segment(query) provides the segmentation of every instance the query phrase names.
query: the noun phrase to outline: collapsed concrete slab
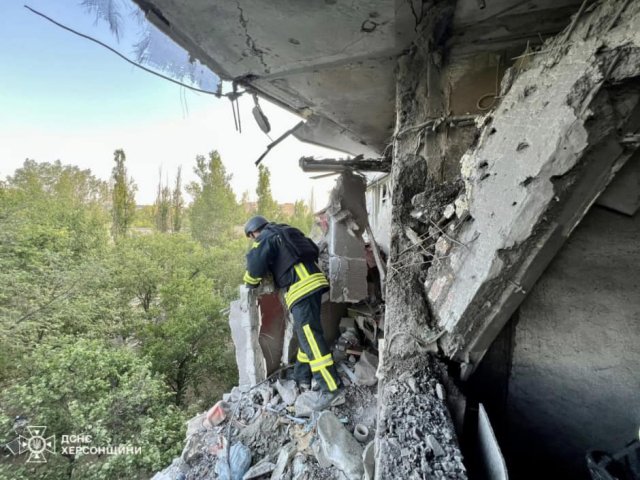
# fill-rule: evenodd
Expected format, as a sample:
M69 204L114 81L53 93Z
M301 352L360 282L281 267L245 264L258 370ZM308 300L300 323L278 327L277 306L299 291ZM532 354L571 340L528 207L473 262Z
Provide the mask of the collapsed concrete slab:
M636 81L640 72L640 4L629 5L620 17L623 2L607 2L574 23L572 30L548 43L544 48L549 53L535 57L527 70L521 72L494 112L482 120L483 126L477 145L464 156L461 162L465 191L459 199L456 217L444 227L441 235L449 244L445 257L430 268L424 286L436 329L443 334L439 344L448 356L464 363L463 376L471 371L563 243L616 173L637 148L637 143L622 141L640 127L640 84Z

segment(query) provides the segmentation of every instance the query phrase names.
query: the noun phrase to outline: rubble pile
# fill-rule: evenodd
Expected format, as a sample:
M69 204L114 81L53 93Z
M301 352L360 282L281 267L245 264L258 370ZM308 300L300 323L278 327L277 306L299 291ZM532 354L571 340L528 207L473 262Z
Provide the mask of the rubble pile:
M194 480L208 478L245 479L332 480L373 478L373 441L376 429L378 356L376 348L380 314L365 305L348 309L349 316L340 321L340 335L333 350L344 387L344 403L321 412L313 412L308 405L310 399L319 392L313 390L301 391L292 377L293 369L286 367L277 371L266 380L253 386L236 386L210 409L189 421L185 446L181 456L167 468L154 476L152 480Z
M430 356L417 356L394 365L391 370L384 372L385 388L380 402L382 411L377 433L380 451L384 453L377 461L376 469L380 470L381 478L390 478L419 479L424 477L438 479L466 479L466 471L455 434L455 430L446 403L448 392L451 388L440 383L435 379L444 377L440 364Z

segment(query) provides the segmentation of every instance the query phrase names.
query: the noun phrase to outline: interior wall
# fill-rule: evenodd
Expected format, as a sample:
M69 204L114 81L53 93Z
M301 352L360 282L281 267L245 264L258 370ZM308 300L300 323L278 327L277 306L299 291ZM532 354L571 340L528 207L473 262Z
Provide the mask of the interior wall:
M594 448L616 452L637 436L640 425L640 239L640 214L630 217L599 207L593 207L521 305L517 322L512 325L510 354L511 358L506 400L506 437L502 442L509 458L510 472L513 478L590 478L585 468L584 455L588 449Z

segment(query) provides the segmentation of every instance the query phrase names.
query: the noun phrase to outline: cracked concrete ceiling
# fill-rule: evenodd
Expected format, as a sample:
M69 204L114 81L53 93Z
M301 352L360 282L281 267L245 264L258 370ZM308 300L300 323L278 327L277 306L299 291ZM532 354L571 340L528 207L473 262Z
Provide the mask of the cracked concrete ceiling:
M216 1L202 0L135 0L147 14L148 18L225 80L232 80L307 118L307 126L295 133L299 139L353 153L380 156L391 137L395 120L395 70L397 56L409 46L417 33L416 25L428 17L430 2L402 0L316 0L305 2L290 0L273 0L268 2L253 0ZM471 54L475 51L521 48L528 42L539 43L544 36L555 33L568 24L570 14L576 11L579 0L458 0L452 22L450 45L457 55Z

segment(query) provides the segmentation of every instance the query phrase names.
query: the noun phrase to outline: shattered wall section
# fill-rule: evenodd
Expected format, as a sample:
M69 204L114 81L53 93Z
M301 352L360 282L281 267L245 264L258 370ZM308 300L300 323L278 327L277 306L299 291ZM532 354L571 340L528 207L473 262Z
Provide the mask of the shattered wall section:
M239 374L239 385L253 385L265 379L267 375L266 361L259 342L260 325L261 325L257 303L256 291L242 285L239 289L240 299L231 302L229 320L232 338L236 351L236 362Z
M365 255L365 246L362 236L368 224L366 207L364 202L365 198L366 181L363 177L347 171L340 176L332 193L327 211L329 218L328 247L329 259L330 301L339 303L344 302L356 303L367 298L368 293L367 278L367 265Z
M575 23L571 37L561 35L544 47L547 54L538 56L527 71L520 74L498 108L487 118L478 143L461 161L466 193L457 201L461 208L450 232L445 236L446 258L429 270L425 288L438 330L446 332L440 343L447 354L467 364L462 373L470 372L551 259L616 172L637 148L637 144L623 141L640 127L638 76L640 72L640 5L635 1L620 15L627 2L605 2Z
M399 60L396 103L397 117L391 178L392 186L392 206L384 333L384 344L381 348L381 362L378 372L379 381L378 424L376 435L376 479L399 478L439 478L462 479L467 478L451 415L445 401L446 368L433 354L437 336L423 291L425 261L423 239L411 228L418 221L411 216L413 198L445 175L442 162L448 126L434 127L436 120L446 115L446 83L443 76L443 36L455 6L453 2L434 2L420 38L421 42Z

